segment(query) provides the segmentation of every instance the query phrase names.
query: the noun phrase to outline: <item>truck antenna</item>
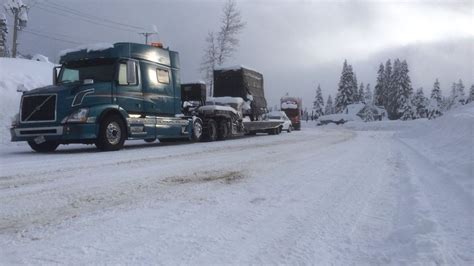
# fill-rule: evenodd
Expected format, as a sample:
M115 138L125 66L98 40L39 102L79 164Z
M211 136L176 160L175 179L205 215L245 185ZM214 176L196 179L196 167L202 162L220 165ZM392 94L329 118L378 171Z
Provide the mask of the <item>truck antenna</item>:
M152 35L156 35L158 33L154 32L141 32L143 33L138 33L139 35L143 35L145 38L145 44L148 44L148 37Z

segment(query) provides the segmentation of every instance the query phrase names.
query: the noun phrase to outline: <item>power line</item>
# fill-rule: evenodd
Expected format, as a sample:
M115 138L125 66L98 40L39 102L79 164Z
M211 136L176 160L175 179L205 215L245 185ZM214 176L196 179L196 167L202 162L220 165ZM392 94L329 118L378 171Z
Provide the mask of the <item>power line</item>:
M94 24L95 25L99 25L110 28L123 31L129 32L136 33L136 31L126 29L115 26L105 24L94 21L80 16L81 15L76 15L77 17L77 19ZM41 6L37 6L36 8L40 9L49 13L65 17L71 19L70 16L62 13L57 12L53 10L48 9Z
M60 33L54 32L47 32L41 29L28 27L28 28L30 31L34 31L36 33L42 34L46 35L51 34L56 36L57 34L60 38L61 37L69 39L76 39L77 36L73 36ZM81 38L81 40L87 41L90 42L103 42L103 40L89 39L85 39Z
M119 25L125 27L131 28L137 30L144 30L145 28L138 26L123 23L109 19L92 15L66 6L53 2L49 3L49 1L42 2L48 6L48 7L67 12L76 15L88 17L88 18L108 23Z
M51 36L35 32L24 29L21 31L23 32L34 35L45 38L49 39L63 42L73 44L78 44L80 45L85 43L75 42L77 41L68 40Z

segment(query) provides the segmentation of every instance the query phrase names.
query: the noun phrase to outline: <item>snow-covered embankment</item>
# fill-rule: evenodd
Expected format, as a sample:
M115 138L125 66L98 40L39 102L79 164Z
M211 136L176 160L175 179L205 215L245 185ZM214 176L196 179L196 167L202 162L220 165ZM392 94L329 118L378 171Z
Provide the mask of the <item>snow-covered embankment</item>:
M0 143L4 144L8 143L10 138L9 129L11 122L13 116L19 111L19 107L21 94L17 89L30 90L39 87L51 84L52 82L52 70L54 65L50 63L23 59L4 58L0 58L0 132Z

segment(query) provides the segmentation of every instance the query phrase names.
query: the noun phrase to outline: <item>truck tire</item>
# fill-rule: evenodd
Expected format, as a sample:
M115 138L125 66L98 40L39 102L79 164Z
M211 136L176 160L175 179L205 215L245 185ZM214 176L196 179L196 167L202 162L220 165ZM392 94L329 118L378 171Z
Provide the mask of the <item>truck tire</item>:
M224 140L228 138L229 136L229 130L227 122L224 118L219 124L217 138L219 140Z
M52 152L56 150L56 149L59 145L59 143L54 141L47 141L40 144L38 144L33 141L28 141L29 146L35 151L38 152L43 153Z
M287 131L289 133L291 133L292 129L292 126L290 125Z
M202 140L204 131L203 128L203 123L201 119L199 118L195 118L193 122L192 129L191 141L196 142L198 142Z
M204 137L206 141L215 141L217 138L217 124L215 120L211 119L210 118L207 122L207 124L204 131Z
M95 143L97 148L102 151L114 151L119 150L123 147L126 137L126 129L123 121L120 116L113 114L115 115L110 115L104 118L101 122L99 130L99 134L98 138Z
M147 143L152 143L156 141L156 138L151 138L149 139L145 139L143 140Z

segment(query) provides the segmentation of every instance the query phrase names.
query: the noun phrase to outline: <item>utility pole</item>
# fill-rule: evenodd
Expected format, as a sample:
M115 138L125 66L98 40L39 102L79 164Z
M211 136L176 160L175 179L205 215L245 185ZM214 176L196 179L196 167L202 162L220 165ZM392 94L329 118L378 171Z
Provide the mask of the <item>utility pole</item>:
M145 44L148 44L148 37L152 35L156 35L158 33L152 32L142 32L144 33L139 33L139 34L144 36L145 38Z
M13 36L12 53L12 57L15 58L16 58L17 52L17 47L18 25L19 18L18 18L20 11L20 9L12 9L12 10L14 17L14 25Z
M18 31L21 30L26 27L28 19L27 15L28 7L21 2L23 1L10 0L10 2L9 2L4 6L6 10L11 12L14 17L13 41L12 46L12 56L14 59L17 55L18 37Z

